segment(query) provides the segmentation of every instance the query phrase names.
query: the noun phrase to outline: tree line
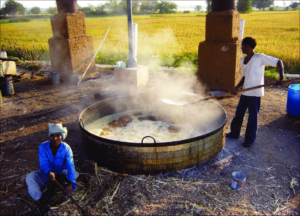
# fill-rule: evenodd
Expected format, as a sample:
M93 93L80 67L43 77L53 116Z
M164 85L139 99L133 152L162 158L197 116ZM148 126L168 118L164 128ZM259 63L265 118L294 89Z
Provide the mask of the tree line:
M135 14L141 14L162 13L160 14L169 13L175 13L177 8L177 4L172 2L166 1L150 0L152 1L144 1L134 0L136 1L132 1L132 13ZM94 6L90 4L86 7L79 7L79 11L83 12L86 15L115 15L126 14L127 12L127 1L125 0L120 1L114 0L109 0L109 1L103 4L96 6Z
M132 10L133 14L149 14L158 13L162 14L169 13L176 13L177 8L177 4L173 2L169 1L147 0L133 0L132 3ZM127 13L127 1L125 0L120 1L114 0L110 0L105 3L97 6L94 6L90 4L86 7L80 7L78 4L79 10L88 16L97 16L118 15ZM12 0L6 0L3 7L0 10L0 15L15 15L36 14L40 14L42 10L38 7L34 7L28 10L21 4ZM253 7L264 10L266 8L270 8L270 6L274 4L274 0L237 0L236 9L241 13L250 13ZM47 9L47 13L53 15L57 13L57 7L51 7ZM293 2L286 8L291 8L292 10L296 10L300 4L297 2ZM207 6L206 10L207 12L211 11L211 0L206 0ZM200 11L202 7L199 5L195 6L195 11Z
M265 10L265 8L269 8L269 10L275 10L273 9L275 8L270 6L274 5L274 0L238 0L237 5L237 10L241 13L248 13L252 12L252 7L254 7L260 10ZM290 7L292 10L296 10L297 8L300 4L297 2L292 2L290 5L285 8L285 10L289 10Z
M269 7L272 6L274 4L274 0L237 0L237 2L236 9L241 13L248 13L252 12L252 8L254 7L260 10L265 10L265 8L269 8L271 11L273 7ZM300 3L296 2L292 2L292 3L284 9L289 10L290 7L292 10L296 10L300 5ZM211 1L213 0L206 0L207 6L207 8L206 8L208 12L211 11Z
M145 0L144 1L140 0L133 0L132 3L132 10L133 14L141 14L162 13L160 14L169 13L176 13L177 8L177 4L173 2L168 1L164 1L152 0L151 1ZM81 7L78 4L78 9L86 15L96 16L111 15L118 15L127 13L127 1L125 0L120 1L114 0L109 0L108 2L95 6L90 4L86 7ZM28 10L21 4L12 0L6 0L2 9L1 7L0 14L3 15L15 15L36 14L40 14L42 10L38 7L34 7ZM48 13L53 15L57 13L57 7L50 7L47 11Z

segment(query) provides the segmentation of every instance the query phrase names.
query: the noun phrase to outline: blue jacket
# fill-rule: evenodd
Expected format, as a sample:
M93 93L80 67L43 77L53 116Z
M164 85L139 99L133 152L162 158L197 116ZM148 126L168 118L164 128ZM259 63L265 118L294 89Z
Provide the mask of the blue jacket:
M40 168L43 173L46 180L48 181L47 175L51 172L55 174L59 174L65 169L67 169L68 173L67 175L67 179L73 183L72 191L76 188L75 171L75 167L73 157L73 153L69 145L63 142L61 142L55 157L55 159L53 155L50 146L50 141L45 141L47 142L42 143L39 148L39 158Z

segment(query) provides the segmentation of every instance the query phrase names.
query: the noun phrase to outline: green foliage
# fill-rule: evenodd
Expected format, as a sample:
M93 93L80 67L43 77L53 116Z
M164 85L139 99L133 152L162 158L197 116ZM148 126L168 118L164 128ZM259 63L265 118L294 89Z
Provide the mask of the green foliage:
M251 13L252 11L252 4L251 0L238 0L237 6L237 10L241 13Z
M177 4L173 2L163 1L159 2L156 6L157 11L158 10L160 14L169 13L175 13L175 11L177 8Z
M33 62L18 62L18 65L29 70L37 70L39 69L44 65ZM41 75L44 73L42 72L39 73L35 75Z
M279 75L277 70L276 72L276 69L267 69L269 70L265 70L264 76L266 79L277 80L279 79Z
M174 56L175 61L174 62L171 66L176 67L180 67L187 63L191 63L190 64L195 66L198 67L198 54L196 53L187 53L183 55L178 55Z
M132 12L133 14L137 14L139 12L140 8L140 1L138 0L134 0L136 1L132 1ZM124 6L126 5L127 6L127 4L125 4L125 1L122 1ZM127 7L125 8L127 9Z
M96 11L90 11L88 15L89 16L107 16L110 14L106 11L102 10L97 11L99 10L94 10Z
M42 10L38 7L35 7L31 8L29 12L32 14L39 14L41 11Z
M211 11L211 4L212 0L206 0L207 6L207 10L206 8L207 12L209 12Z
M268 79L278 80L279 78L279 76L278 69L274 67L266 66L265 71L264 77ZM287 66L286 65L284 69L286 74L299 74L300 72L300 64L297 65Z
M95 59L96 63L101 64L105 64L114 65L117 63L115 62L122 61L127 62L128 58L128 54L122 53L101 53L97 55Z
M108 13L110 12L107 11L103 9L105 9L105 5L102 5L95 8L87 7L78 8L80 9L78 10L82 12L87 16L106 16L110 14L113 15L113 13L117 13L122 14L126 13L124 11L120 12L119 9L121 8L116 8L116 11Z
M300 64L296 64L296 65L285 66L285 73L290 74L300 74Z
M2 19L2 16L5 15L4 8L0 8L0 17L1 15L0 19Z
M35 15L36 14L32 14L31 15L27 15L23 16L31 19L48 19L52 16L48 14L43 15L39 14Z
M58 13L57 7L49 7L47 11L49 14L54 15Z
M201 5L197 5L195 8L195 11L199 12L200 10L201 12L202 6Z
M290 5L290 6L293 10L297 10L296 9L300 4L299 2L292 2Z
M106 9L113 11L117 9L118 5L118 1L114 0L109 0L108 2L104 4Z
M198 57L197 53L187 53L183 55L168 56L170 55L139 55L137 56L139 64L143 64L150 65L154 62L159 62L160 67L161 66L170 67L174 67L176 68L185 66L183 65L188 65L192 67L198 67ZM127 62L128 60L128 53L101 53L97 55L95 59L97 64L106 64L115 65L117 61L122 61Z
M86 15L88 15L91 11L90 7L79 7L78 10Z
M158 5L158 1L156 0L151 1L145 0L147 1L142 1L142 2L140 6L140 11L144 13L146 12L147 13L156 13L157 9L156 8L157 3Z
M20 61L22 60L17 57L11 56L7 56L7 59L18 60L16 61Z
M1 50L5 50L6 51L8 56L12 56L19 59L24 60L30 60L30 61L34 60L45 59L45 58L47 55L42 54L46 51L45 50L37 51L33 45L31 50L21 48L21 46L15 42L10 42L9 40L9 46L3 45L2 44Z
M10 18L9 23L13 23L24 22L29 22L32 20L28 17L18 17L20 18L11 19Z
M96 7L90 5L87 7L79 7L79 11L83 12L86 16L105 16L126 15L127 13L127 2L124 0L120 1L114 0L109 0L109 1ZM168 13L176 13L177 5L176 3L165 1L158 2L157 0L149 1L144 1L134 0L136 1L132 1L132 13L135 14L147 14L156 13L158 10L160 14Z
M11 21L7 21L9 22L13 22L11 23L18 22L27 22L32 21L29 19L42 20L47 20L52 16L48 14L37 14L39 15L29 14L31 15L17 16L2 16L1 15L0 20L13 20ZM20 20L18 21L14 21L15 19Z
M0 19L1 21L10 19L10 17L5 15L0 15Z
M25 7L21 4L17 2L16 2L13 0L7 0L4 4L3 10L2 10L4 14L9 14L14 15L19 14L24 15L25 13Z
M253 6L257 8L262 9L269 7L274 4L274 0L253 0L252 3Z
M188 10L183 11L184 14L190 13L190 11Z
M274 11L276 9L274 7L270 7L269 10L270 11Z
M111 0L107 2L107 3L99 5L96 7L90 5L86 7L79 7L79 10L87 16L99 16L118 15L122 15L126 14L127 9L127 5L125 1L121 1L119 2L115 0Z

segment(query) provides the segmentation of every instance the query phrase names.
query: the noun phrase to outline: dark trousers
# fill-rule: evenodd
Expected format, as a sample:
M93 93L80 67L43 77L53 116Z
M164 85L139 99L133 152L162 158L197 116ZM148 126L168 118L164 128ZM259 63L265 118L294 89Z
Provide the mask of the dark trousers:
M235 115L231 123L231 134L234 136L239 137L240 135L241 128L246 110L248 109L249 114L246 131L245 138L246 142L250 143L254 142L256 138L257 124L257 116L259 112L260 107L261 97L247 96L241 95L236 111Z

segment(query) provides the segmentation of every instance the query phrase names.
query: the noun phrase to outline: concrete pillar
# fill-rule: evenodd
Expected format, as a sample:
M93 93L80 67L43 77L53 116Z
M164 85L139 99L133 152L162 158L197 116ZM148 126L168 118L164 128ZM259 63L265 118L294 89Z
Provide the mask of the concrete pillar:
M86 33L85 17L84 13L78 12L77 0L56 0L57 5L58 9L58 14L50 18L51 22L53 37L48 40L51 60L52 70L60 73L60 76L63 81L70 81L72 75L81 76L86 69L92 58L94 54L93 40L92 36L88 36ZM94 71L95 67L95 61L93 61L88 72L88 73Z
M122 90L124 92L133 93L137 93L140 86L141 87L147 85L148 81L148 66L142 65L138 65L137 67L131 68L115 68L114 71L115 83L118 89Z
M235 9L234 4L234 0L212 0L212 11L206 15L206 36L205 41L200 42L198 52L198 79L206 85L210 90L229 91L235 86L242 76L240 62L242 55L239 34L240 34L240 15Z

